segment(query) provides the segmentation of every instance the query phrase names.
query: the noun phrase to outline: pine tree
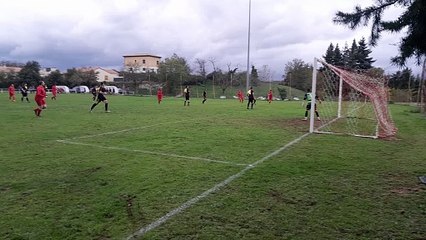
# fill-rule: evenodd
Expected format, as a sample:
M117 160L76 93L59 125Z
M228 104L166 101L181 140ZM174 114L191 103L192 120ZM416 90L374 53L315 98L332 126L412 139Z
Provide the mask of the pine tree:
M355 39L354 39L351 46L349 54L348 67L351 68L357 68L358 49L358 46Z
M326 62L330 64L334 65L334 47L332 43L331 42L326 52L325 56L323 56L323 57L325 61Z
M343 61L343 57L338 44L336 44L336 46L334 50L334 65L338 66L342 66L344 65Z
M349 64L350 60L351 52L348 46L347 42L346 42L344 47L342 56L343 58L343 63L345 68L349 68L350 67Z
M361 26L368 26L371 19L372 23L371 28L371 34L369 42L372 46L375 46L382 32L392 32L392 33L404 31L404 35L399 42L399 55L392 58L393 62L401 66L405 65L406 61L411 57L416 57L418 65L421 65L422 57L426 56L426 33L425 29L426 23L426 0L378 0L371 6L363 8L357 5L352 13L345 13L341 11L338 11L333 19L334 23L348 26L351 29L355 29ZM393 21L387 21L382 18L385 9L393 5L406 10Z
M259 82L259 79L258 72L254 65L252 65L251 73L250 78L253 86L257 86Z
M357 59L356 57L357 63L357 67L361 69L368 69L372 68L372 63L376 61L369 57L372 51L369 49L368 48L364 37L358 42L357 55Z
M411 78L414 79L414 76L412 76L412 72L411 69L406 68L401 71L398 71L390 76L388 85L390 88L399 89L408 89L409 82Z

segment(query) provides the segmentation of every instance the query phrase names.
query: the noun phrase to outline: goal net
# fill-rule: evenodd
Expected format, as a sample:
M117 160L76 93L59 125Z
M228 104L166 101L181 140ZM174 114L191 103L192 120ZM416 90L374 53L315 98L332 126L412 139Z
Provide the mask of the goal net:
M392 120L388 107L388 96L387 83L384 77L372 71L364 70L345 70L326 63L325 61L316 58L314 62L312 84L312 106L316 106L320 115L320 120L316 120L314 113L314 107L311 107L310 122L310 132L337 134L345 134L363 137L380 138L387 138L395 135L397 130Z

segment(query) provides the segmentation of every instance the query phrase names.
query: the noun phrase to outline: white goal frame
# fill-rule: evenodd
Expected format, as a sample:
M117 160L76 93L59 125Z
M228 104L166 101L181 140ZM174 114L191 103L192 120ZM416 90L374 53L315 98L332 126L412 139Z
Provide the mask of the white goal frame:
M314 58L312 80L312 94L310 114L310 121L309 132L312 133L340 134L351 135L359 137L374 138L384 138L394 136L397 130L394 125L391 119L387 104L387 96L382 96L387 89L383 81L371 78L371 82L369 77L361 74L355 73L335 67L318 58ZM349 85L353 89L362 93L369 99L369 104L373 105L375 119L370 119L376 121L375 133L371 135L344 133L339 133L328 131L321 131L321 129L344 117L342 114L342 91L344 83ZM339 77L338 95L337 102L337 113L334 119L324 123L315 129L315 108L316 104L318 63L321 63L323 66L328 68ZM381 91L366 91L365 89L370 87L370 84ZM360 81L367 79L370 81Z

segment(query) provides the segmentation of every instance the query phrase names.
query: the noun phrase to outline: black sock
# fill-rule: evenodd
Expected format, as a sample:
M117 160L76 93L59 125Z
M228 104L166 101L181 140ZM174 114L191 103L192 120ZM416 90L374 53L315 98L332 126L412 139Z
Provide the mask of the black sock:
M308 115L308 111L305 111L305 117L309 116Z
M108 103L105 103L105 111L108 111Z
M98 103L93 103L93 105L92 105L90 110L92 111L97 104Z

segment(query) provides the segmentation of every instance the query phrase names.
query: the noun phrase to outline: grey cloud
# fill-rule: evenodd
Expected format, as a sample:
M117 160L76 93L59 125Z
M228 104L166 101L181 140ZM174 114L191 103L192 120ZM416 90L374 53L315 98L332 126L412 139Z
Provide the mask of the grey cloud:
M0 24L8 23L4 31L0 32L0 51L2 59L16 61L38 60L43 65L64 69L81 66L114 66L121 68L123 55L131 53L150 53L168 57L175 53L188 59L190 63L196 58L216 58L218 66L225 68L228 62L245 69L247 50L247 31L248 9L247 0L225 0L221 1L207 0L151 0L127 1L75 0L76 7L89 6L98 6L92 9L73 8L75 4L69 4L62 11L67 10L62 18L54 12L61 6L55 4L42 6L51 9L35 14L25 7L19 15L26 16L21 22L14 22L7 11L0 9ZM259 68L263 65L269 65L276 73L276 79L281 76L285 63L295 58L300 58L307 62L324 54L330 42L337 43L343 47L345 41L349 43L362 32L368 37L368 30L351 31L341 26L334 25L331 20L334 12L344 7L348 10L352 9L354 4L350 2L303 0L297 2L266 0L252 0L251 62ZM396 49L386 44L371 50L378 63L388 66L387 61L396 54Z

